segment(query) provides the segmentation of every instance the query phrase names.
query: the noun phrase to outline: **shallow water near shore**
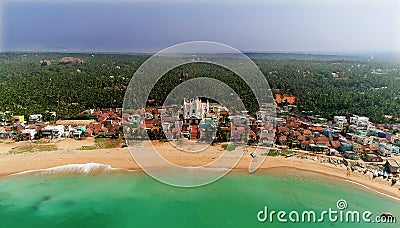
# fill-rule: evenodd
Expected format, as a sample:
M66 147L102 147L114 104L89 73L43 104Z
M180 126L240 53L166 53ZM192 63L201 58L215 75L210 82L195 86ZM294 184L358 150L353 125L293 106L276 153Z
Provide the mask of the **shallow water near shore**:
M232 172L220 180L206 186L194 188L183 188L168 186L153 179L139 171L127 173L123 172L89 175L24 175L8 177L0 179L0 227L35 227L52 226L63 227L80 226L121 227L263 227L279 227L283 226L296 227L321 227L321 223L279 223L276 214L273 221L259 222L256 214L267 205L269 211L295 211L314 210L317 214L329 209L338 210L336 203L340 198L347 202L347 210L369 211L373 212L372 218L386 212L390 212L399 219L400 201L377 194L350 183L326 176L294 169L275 168L257 172L253 174L237 171ZM330 227L375 227L379 224L363 222L359 223L331 222L326 218L322 225ZM397 227L398 224L382 224L383 227Z

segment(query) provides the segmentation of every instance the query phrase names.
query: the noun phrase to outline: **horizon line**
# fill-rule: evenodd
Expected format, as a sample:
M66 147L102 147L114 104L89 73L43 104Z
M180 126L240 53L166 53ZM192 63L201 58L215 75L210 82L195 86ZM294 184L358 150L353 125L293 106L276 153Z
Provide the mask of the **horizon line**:
M238 50L245 54L287 54L320 55L337 55L348 56L369 55L392 54L400 54L400 50L386 51L292 51L280 50L282 51L276 50L265 50L267 51L259 50ZM9 50L1 50L0 53L4 54L5 53L63 53L88 54L92 53L103 54L140 54L153 55L159 52L141 51L106 51L74 50L64 49L66 50ZM190 54L196 52L184 52Z

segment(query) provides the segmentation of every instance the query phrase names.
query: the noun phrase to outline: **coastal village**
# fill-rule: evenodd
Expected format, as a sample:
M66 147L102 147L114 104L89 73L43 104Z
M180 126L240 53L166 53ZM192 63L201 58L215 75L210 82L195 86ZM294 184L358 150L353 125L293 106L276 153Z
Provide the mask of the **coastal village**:
M85 110L81 113L89 116L88 120L55 120L56 113L50 112L25 116L16 116L9 112L1 112L0 127L0 140L5 141L23 141L46 140L54 141L70 138L78 140L89 137L125 140L131 138L137 139L143 137L145 131L151 140L188 140L193 142L204 141L215 143L225 143L229 142L233 144L245 143L250 146L258 146L270 149L270 156L281 155L288 157L296 155L300 159L309 158L321 162L326 162L340 166L347 166L348 172L357 172L370 173L375 177L381 177L391 181L393 186L397 181L400 170L400 124L372 124L367 117L353 115L348 117L344 116L336 116L330 121L311 112L299 112L295 104L297 97L286 95L276 94L275 102L276 112L276 118L268 115L267 107L262 107L263 110L251 115L244 111L232 113L220 104L198 98L184 99L181 107L172 107L158 106L123 114L122 109ZM44 115L49 116L53 121L43 121ZM127 123L125 131L129 134L124 136L123 122Z

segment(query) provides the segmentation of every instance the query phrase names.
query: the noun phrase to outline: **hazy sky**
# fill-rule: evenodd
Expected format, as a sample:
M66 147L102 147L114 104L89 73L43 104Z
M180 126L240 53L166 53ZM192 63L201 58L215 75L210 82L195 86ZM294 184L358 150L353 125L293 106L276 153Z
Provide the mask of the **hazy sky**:
M78 51L108 51L151 52L158 51L171 45L183 42L197 40L206 40L224 43L244 51L292 51L311 52L316 51L339 52L361 52L400 51L400 1L396 0L249 0L217 1L205 0L192 1L174 0L130 0L97 0L44 1L40 0L1 0L2 50L55 50L66 49Z

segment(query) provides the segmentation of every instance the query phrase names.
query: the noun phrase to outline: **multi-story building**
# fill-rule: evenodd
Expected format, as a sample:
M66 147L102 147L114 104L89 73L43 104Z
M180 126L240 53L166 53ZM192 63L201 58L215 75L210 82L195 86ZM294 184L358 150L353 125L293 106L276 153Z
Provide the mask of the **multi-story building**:
M334 122L338 124L342 124L347 123L347 118L344 116L334 116Z
M370 124L369 119L368 117L362 117L355 115L352 117L350 117L350 123L355 125L359 127L363 127L367 128L369 125Z
M205 102L205 103L200 100L199 98L194 98L196 99L189 99L191 100L184 99L183 108L183 115L185 120L193 118L199 119L201 120L205 118L209 111L209 101Z

